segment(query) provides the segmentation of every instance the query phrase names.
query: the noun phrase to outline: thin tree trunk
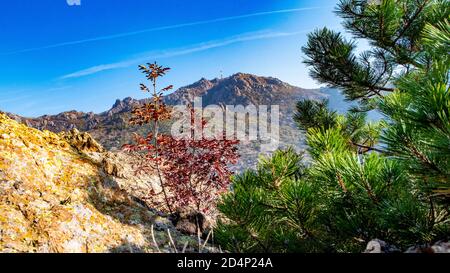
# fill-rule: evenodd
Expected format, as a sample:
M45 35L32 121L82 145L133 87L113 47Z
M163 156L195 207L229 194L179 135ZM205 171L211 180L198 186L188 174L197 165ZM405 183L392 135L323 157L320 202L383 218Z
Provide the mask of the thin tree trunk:
M157 161L156 166L157 172L159 180L164 196L167 208L168 208L170 214L174 213L173 212L168 196L163 180L159 164ZM158 148L159 150L158 143L158 137L159 131L158 124L158 120L154 120L154 126L153 130L154 134L153 136L155 140L156 159L160 158L159 157L159 155ZM154 95L155 96L157 95L156 88L156 78L153 83ZM155 102L155 107L157 110L159 106L157 102Z

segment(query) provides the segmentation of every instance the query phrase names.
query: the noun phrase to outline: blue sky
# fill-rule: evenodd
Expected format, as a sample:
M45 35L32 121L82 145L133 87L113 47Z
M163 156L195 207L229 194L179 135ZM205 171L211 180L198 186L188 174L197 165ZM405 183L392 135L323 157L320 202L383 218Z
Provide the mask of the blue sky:
M202 0L166 0L162 1L144 0L123 1L117 0L81 0L81 6L69 6L65 0L16 0L3 2L0 11L0 110L12 112L30 117L72 110L101 112L108 109L117 98L131 97L142 98L146 95L139 91L139 84L145 80L137 69L137 64L156 61L172 68L162 84L172 84L178 87L192 83L203 77L210 79L220 76L222 70L225 77L240 71L265 76L273 76L292 84L307 88L317 87L316 83L309 78L307 69L302 63L301 46L305 44L307 33L317 28L325 26L341 31L340 21L332 12L337 0L224 0L220 1Z

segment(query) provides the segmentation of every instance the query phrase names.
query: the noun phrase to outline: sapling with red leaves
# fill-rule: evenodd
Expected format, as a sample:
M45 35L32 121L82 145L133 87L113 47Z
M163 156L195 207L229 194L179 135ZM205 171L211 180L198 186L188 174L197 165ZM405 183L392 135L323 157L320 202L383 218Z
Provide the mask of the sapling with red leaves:
M192 208L199 212L206 213L215 206L219 195L229 189L232 172L228 166L236 163L238 158L237 148L238 140L229 140L221 136L213 138L204 136L203 132L208 123L191 107L187 107L187 121L188 133L181 137L177 137L159 132L160 121L170 120L172 115L171 108L164 103L163 96L165 92L171 90L173 86L166 87L158 91L156 81L170 70L155 63L147 66L141 65L140 69L152 83L152 89L148 88L145 84L141 84L141 90L152 93L152 100L133 110L133 116L130 123L140 125L152 125L151 131L147 136L135 135L135 143L124 145L124 150L138 152L142 157L142 161L137 168L138 172L156 173L164 197L165 207L170 214L183 208ZM194 132L198 132L199 128L202 135L194 137ZM200 122L195 122L198 117ZM158 194L152 191L151 194Z

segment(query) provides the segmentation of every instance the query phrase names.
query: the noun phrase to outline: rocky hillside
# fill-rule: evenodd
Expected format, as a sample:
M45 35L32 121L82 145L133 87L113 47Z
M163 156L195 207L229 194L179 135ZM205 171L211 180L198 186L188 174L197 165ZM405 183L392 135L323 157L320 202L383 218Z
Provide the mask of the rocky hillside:
M305 99L319 99L331 96L323 93L320 89L312 90L299 88L270 77L260 77L250 74L238 73L227 78L210 80L202 79L188 86L180 88L173 93L165 97L166 103L172 105L185 104L191 101L193 97L202 96L204 106L213 104L218 105L279 105L281 113L280 122L281 147L291 145L300 150L304 148L301 133L297 130L292 118L297 100ZM118 150L123 144L130 143L134 132L144 134L148 132L150 128L131 126L128 122L131 110L135 107L146 102L146 100L136 100L129 97L122 100L117 100L110 110L99 114L71 111L52 116L48 115L36 118L26 118L11 114L10 117L31 127L54 132L68 131L75 128L84 132L88 132L106 148L110 150ZM243 143L240 147L242 157L237 170L255 166L260 149L261 143L256 141L251 143ZM163 128L169 129L170 124L165 124Z
M187 251L193 251L197 242L197 238L182 235L167 218L150 207L155 200L144 200L150 187L154 186L151 177L135 176L131 166L134 160L126 155L107 152L88 133L80 133L76 130L59 134L30 128L9 118L5 114L0 115L0 252L153 252L157 251L172 252L174 247L170 245L167 230L170 230L178 248L187 244Z

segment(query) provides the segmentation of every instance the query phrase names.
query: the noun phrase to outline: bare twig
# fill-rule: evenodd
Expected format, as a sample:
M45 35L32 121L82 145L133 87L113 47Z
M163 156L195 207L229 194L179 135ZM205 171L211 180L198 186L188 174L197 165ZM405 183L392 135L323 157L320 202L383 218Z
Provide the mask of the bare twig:
M184 245L181 253L185 253L189 243L189 241L187 241Z
M208 242L209 238L210 237L212 233L212 228L208 233L208 234L203 245L203 250L205 248Z
M202 249L201 238L200 228L197 228L198 245L199 251L198 249L199 253L202 253Z
M385 154L389 154L389 152L384 150L380 149L370 146L368 146L356 143L351 141L350 144L359 148L366 149L368 151L374 151Z
M167 229L167 231L169 238L170 241L173 246L175 253L179 253L178 252L177 248L173 240L169 229Z
M151 228L151 233L153 242L159 253L162 253L156 241L154 234L154 226L152 223Z

